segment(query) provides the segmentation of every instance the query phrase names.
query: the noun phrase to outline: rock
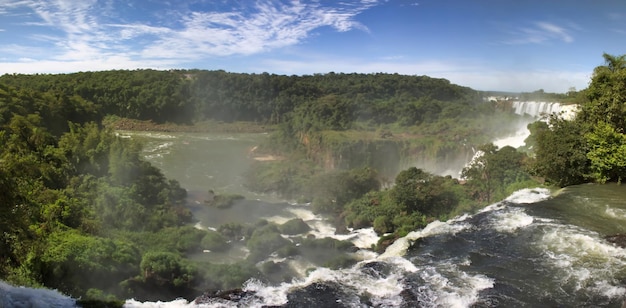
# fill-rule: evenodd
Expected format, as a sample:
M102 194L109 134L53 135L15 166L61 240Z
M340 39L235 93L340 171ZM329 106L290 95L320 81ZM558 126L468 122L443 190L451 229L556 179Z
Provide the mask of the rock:
M419 300L417 296L410 290L408 289L404 289L404 290L399 293L401 294L399 294L402 299L402 303L401 307L422 307L422 305Z
M194 300L194 304L210 304L215 303L215 299L220 299L229 301L237 303L244 299L254 295L256 292L245 291L241 289L237 288L238 289L224 290L219 290L214 293L210 294L211 293L206 293L198 297Z
M362 265L360 270L364 273L376 278L383 278L388 276L391 270L390 265L384 262L374 261L373 262L369 262Z
M607 236L605 238L607 241L612 243L622 248L626 248L626 234L617 234L613 235Z
M308 307L342 308L352 306L348 303L344 303L344 299L351 297L343 292L340 286L332 282L315 282L303 288L294 290L287 295L288 301L283 307L287 308Z

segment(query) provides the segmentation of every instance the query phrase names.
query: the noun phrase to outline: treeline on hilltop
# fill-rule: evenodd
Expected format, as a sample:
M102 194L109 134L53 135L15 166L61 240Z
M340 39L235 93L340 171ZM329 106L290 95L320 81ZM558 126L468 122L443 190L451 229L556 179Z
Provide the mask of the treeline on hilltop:
M155 70L143 70L127 71L84 72L69 74L39 75L4 75L0 77L0 83L24 91L35 91L65 99L78 98L94 104L97 117L112 114L122 117L166 122L189 123L203 120L230 121L253 121L272 124L284 122L286 115L301 105L318 101L323 104L339 104L352 112L350 119L383 123L392 123L408 116L405 121L418 120L416 115L421 114L421 118L433 113L437 114L447 108L447 103L468 104L480 102L479 93L469 88L451 84L446 79L437 79L424 76L410 76L394 74L322 74L299 76L291 76L268 74L242 74L220 71L186 70L159 71Z

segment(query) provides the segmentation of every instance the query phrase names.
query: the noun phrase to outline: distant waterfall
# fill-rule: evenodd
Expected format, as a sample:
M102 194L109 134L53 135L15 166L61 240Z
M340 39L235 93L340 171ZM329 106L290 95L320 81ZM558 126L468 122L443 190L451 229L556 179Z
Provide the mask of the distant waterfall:
M516 101L513 103L514 113L521 115L529 115L535 117L541 117L542 115L558 113L561 111L561 104L554 102L547 102L525 101Z
M561 117L565 119L573 119L577 110L577 105L562 105L556 102L547 102L525 101L514 101L513 104L513 109L516 114L523 115L529 115L533 117L537 118L541 117L545 115L556 114L561 114Z

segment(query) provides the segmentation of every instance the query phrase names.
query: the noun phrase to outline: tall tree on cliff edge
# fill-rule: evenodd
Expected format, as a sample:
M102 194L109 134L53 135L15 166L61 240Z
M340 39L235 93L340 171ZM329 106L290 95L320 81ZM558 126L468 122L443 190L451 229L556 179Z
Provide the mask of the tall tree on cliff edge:
M626 174L626 137L625 133L626 127L626 55L616 56L604 54L605 65L596 68L587 92L589 101L583 105L580 118L590 128L585 138L589 146L587 157L590 162L590 177L597 182L620 181Z
M578 119L584 123L592 126L600 122L605 122L613 127L623 134L626 127L626 55L619 56L615 56L604 54L605 65L596 67L593 74L590 85L587 90L587 102L583 104Z

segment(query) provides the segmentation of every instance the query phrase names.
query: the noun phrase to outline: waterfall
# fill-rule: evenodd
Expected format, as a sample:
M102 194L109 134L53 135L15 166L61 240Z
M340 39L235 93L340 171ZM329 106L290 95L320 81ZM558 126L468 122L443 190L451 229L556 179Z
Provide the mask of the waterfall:
M577 111L577 105L563 105L557 102L548 102L526 101L514 101L513 106L514 112L519 115L529 115L535 118L539 118L545 115L556 114L560 114L564 119L571 120L575 115Z
M536 118L540 117L547 114L559 113L561 110L561 104L554 102L547 102L525 101L516 101L513 103L514 113L521 115L529 115Z

